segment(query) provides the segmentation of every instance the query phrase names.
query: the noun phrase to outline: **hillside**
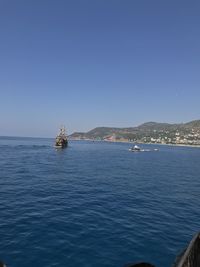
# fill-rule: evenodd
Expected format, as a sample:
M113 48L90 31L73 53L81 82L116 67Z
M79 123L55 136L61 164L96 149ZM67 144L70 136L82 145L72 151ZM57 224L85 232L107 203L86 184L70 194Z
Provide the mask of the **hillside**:
M156 143L189 144L193 144L200 145L200 120L196 120L186 123L176 124L149 122L140 125L136 127L122 128L102 127L98 127L89 131L85 133L74 133L68 137L71 139L89 139L96 140L119 141L129 141L149 143Z

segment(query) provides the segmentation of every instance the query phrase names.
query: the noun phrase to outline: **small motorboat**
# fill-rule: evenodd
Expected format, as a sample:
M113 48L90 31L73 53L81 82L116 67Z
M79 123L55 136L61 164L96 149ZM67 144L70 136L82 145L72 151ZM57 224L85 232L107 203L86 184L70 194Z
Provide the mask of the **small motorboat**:
M133 146L133 147L129 149L129 151L134 152L139 152L144 151L138 146L137 145Z
M152 150L148 149L145 149L141 148L137 145L134 146L130 148L129 147L129 151L134 152L147 152L154 151L158 151L160 150L156 148Z

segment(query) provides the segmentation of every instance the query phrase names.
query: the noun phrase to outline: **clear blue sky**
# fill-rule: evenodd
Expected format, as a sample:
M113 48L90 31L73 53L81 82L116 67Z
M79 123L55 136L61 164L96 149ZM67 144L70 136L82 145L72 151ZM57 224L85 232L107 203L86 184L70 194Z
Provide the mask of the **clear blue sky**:
M200 1L196 0L76 0L0 0L0 135L43 136L54 136L60 124L65 124L70 133L74 131L86 131L98 126L114 126L118 127L135 126L146 121L171 122L185 122L200 118Z

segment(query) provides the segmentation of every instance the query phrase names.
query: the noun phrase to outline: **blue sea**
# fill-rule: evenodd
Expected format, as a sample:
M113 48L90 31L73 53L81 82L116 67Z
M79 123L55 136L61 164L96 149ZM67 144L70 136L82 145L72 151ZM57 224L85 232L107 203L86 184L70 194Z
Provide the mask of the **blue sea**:
M121 143L70 141L68 149L62 150L56 150L53 146L54 139L12 138L0 138L0 259L6 262L8 267L33 267L37 266L46 267L123 267L126 263L145 261L154 264L158 267L170 267L176 257L187 245L194 234L200 230L200 148L150 145L142 145L143 148L152 150L148 152L134 153L128 151L130 144ZM152 151L156 147L160 151Z

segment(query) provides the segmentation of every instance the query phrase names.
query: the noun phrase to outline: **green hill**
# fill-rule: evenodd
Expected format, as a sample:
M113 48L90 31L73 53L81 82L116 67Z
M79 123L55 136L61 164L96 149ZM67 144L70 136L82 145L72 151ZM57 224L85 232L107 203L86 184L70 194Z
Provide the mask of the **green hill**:
M106 140L110 138L113 140L123 140L139 142L168 143L178 143L182 144L190 142L190 141L196 144L200 143L200 120L197 120L186 123L176 124L149 122L140 125L136 127L121 128L105 127L98 127L93 129L88 132L84 133L74 133L68 137L71 139L89 139Z

